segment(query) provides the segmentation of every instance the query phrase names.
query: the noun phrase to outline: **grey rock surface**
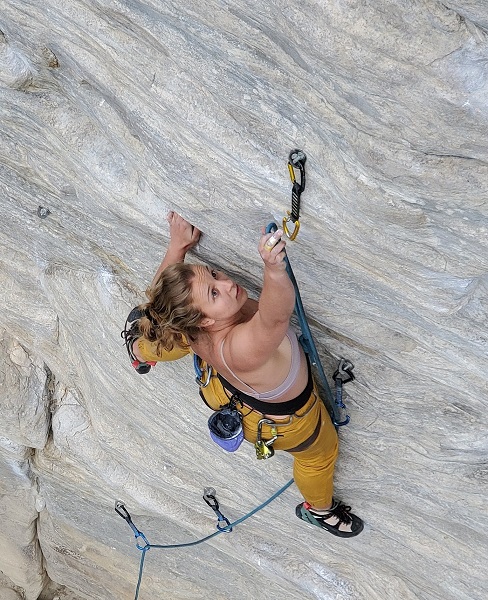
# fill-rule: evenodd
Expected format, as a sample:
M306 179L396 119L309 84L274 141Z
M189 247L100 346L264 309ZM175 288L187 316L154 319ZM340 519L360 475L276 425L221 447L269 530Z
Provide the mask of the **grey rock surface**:
M288 600L484 600L487 596L487 455L488 121L488 7L485 1L363 0L288 2L227 1L99 0L1 0L0 7L0 338L1 414L0 437L0 600L132 600L140 560L130 528L112 509L121 498L151 543L169 544L196 540L214 531L215 517L201 498L204 486L214 486L226 517L235 520L269 497L291 478L291 459L286 454L258 463L249 444L230 456L213 446L206 431L207 409L199 399L189 359L161 365L142 378L131 369L119 335L129 309L140 302L167 245L166 211L174 208L204 232L190 260L219 265L258 296L262 269L256 248L260 227L283 216L291 205L286 160L291 148L303 148L308 158L299 237L287 247L328 373L341 355L355 362L357 379L347 387L351 424L342 430L335 492L366 520L360 537L342 542L304 525L293 516L299 496L294 487L230 533L193 548L149 551L140 598L250 600L270 595Z

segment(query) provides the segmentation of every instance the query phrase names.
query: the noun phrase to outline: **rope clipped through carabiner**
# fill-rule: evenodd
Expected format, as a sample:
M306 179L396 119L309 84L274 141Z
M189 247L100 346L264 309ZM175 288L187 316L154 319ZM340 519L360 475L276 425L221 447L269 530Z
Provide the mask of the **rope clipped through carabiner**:
M232 528L229 519L222 514L219 508L219 504L216 497L216 492L214 488L205 488L204 490L203 499L207 504L215 513L217 517L218 521L217 525L217 529L223 532L228 533L232 532ZM225 525L221 525L221 523L225 523Z
M139 573L136 587L134 600L138 600L143 575L145 556L149 549L170 549L183 548L195 546L210 540L220 534L231 532L234 527L248 519L268 505L280 495L294 483L294 478L290 480L266 500L243 516L231 522L221 513L214 488L205 488L203 498L207 504L216 513L218 520L217 526L217 531L202 538L194 541L176 544L150 544L145 536L134 524L130 515L122 501L116 501L115 506L115 510L128 524L134 533L136 540L142 539L145 543L144 547L137 541L136 546L141 552L141 557L139 567ZM220 524L225 522L225 526Z
M301 195L305 188L305 170L306 154L301 150L295 149L289 154L288 164L288 168L292 185L292 211L287 211L287 215L283 219L283 231L292 242L296 237L300 227L299 216ZM290 221L294 223L294 228L291 233L287 225ZM300 181L296 180L295 170L298 170L300 175Z

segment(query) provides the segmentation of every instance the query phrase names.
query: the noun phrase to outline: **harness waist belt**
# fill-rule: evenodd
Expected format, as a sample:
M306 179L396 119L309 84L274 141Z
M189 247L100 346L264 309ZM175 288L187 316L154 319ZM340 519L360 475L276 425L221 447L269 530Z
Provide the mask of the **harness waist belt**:
M277 403L269 402L264 402L246 394L234 386L218 373L216 373L223 386L244 403L253 409L263 414L276 415L290 415L301 409L308 401L313 390L313 382L310 363L306 354L308 373L308 378L306 387L298 396L291 400L284 402Z

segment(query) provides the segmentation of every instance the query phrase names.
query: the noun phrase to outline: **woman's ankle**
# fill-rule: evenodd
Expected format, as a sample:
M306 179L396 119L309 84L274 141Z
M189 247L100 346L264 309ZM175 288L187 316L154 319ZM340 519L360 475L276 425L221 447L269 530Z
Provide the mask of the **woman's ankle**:
M328 503L330 504L322 505L312 505L308 503L306 504L310 507L308 508L314 512L321 513L323 513L329 511L333 506L333 502Z

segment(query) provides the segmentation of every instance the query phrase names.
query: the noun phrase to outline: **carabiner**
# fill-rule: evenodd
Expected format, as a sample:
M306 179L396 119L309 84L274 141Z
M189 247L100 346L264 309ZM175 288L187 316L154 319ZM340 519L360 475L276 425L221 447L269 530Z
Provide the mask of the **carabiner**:
M256 457L258 460L271 458L274 454L274 450L272 445L277 438L278 437L275 423L272 419L263 418L258 421L257 439L254 445L256 453ZM270 440L262 441L262 428L263 424L271 425L271 435L273 436Z
M333 373L333 378L336 388L336 396L335 403L338 408L346 410L346 407L343 401L343 385L355 379L353 372L354 364L347 359L341 357L337 370ZM334 425L337 427L348 425L350 418L346 413L344 420L340 421L334 420Z
M207 505L215 512L218 521L216 525L217 529L225 533L228 533L232 531L232 528L229 519L223 515L219 508L219 504L216 498L216 492L214 488L204 488L203 498ZM221 523L225 523L225 525L221 525Z
M142 551L147 549L151 546L149 542L143 533L139 530L137 528L132 521L130 514L127 510L124 503L118 499L115 503L115 510L128 524L132 530L134 534L136 541L136 548ZM144 547L137 541L141 538L145 543Z
M345 426L350 422L350 418L349 415L346 415L346 417L343 421L339 421L333 420L333 423L335 427Z
M219 512L218 518L218 522L216 526L217 529L225 533L229 533L232 532L232 528L229 519L220 513ZM222 527L221 523L225 523L224 527L223 525Z
M256 458L259 460L271 458L274 454L274 450L272 446L267 446L266 443L261 440L256 442L254 446L256 453Z
M198 377L195 378L195 380L199 386L199 387L203 388L207 387L210 383L212 375L211 369L207 369L207 372L206 379L204 380Z
M201 361L200 357L195 353L193 358L194 362L194 368L196 376L195 380L199 386L199 387L203 388L207 387L210 383L212 376L212 367L209 365L207 365L206 370L206 376L204 380L203 375L204 373L200 366L200 361Z
M287 223L294 220L293 219L290 212L291 211L287 211L287 216L283 217L283 223L282 221L283 230L286 236L292 241L297 237L300 227L300 223L297 218L294 222L294 228L291 233L289 229Z

